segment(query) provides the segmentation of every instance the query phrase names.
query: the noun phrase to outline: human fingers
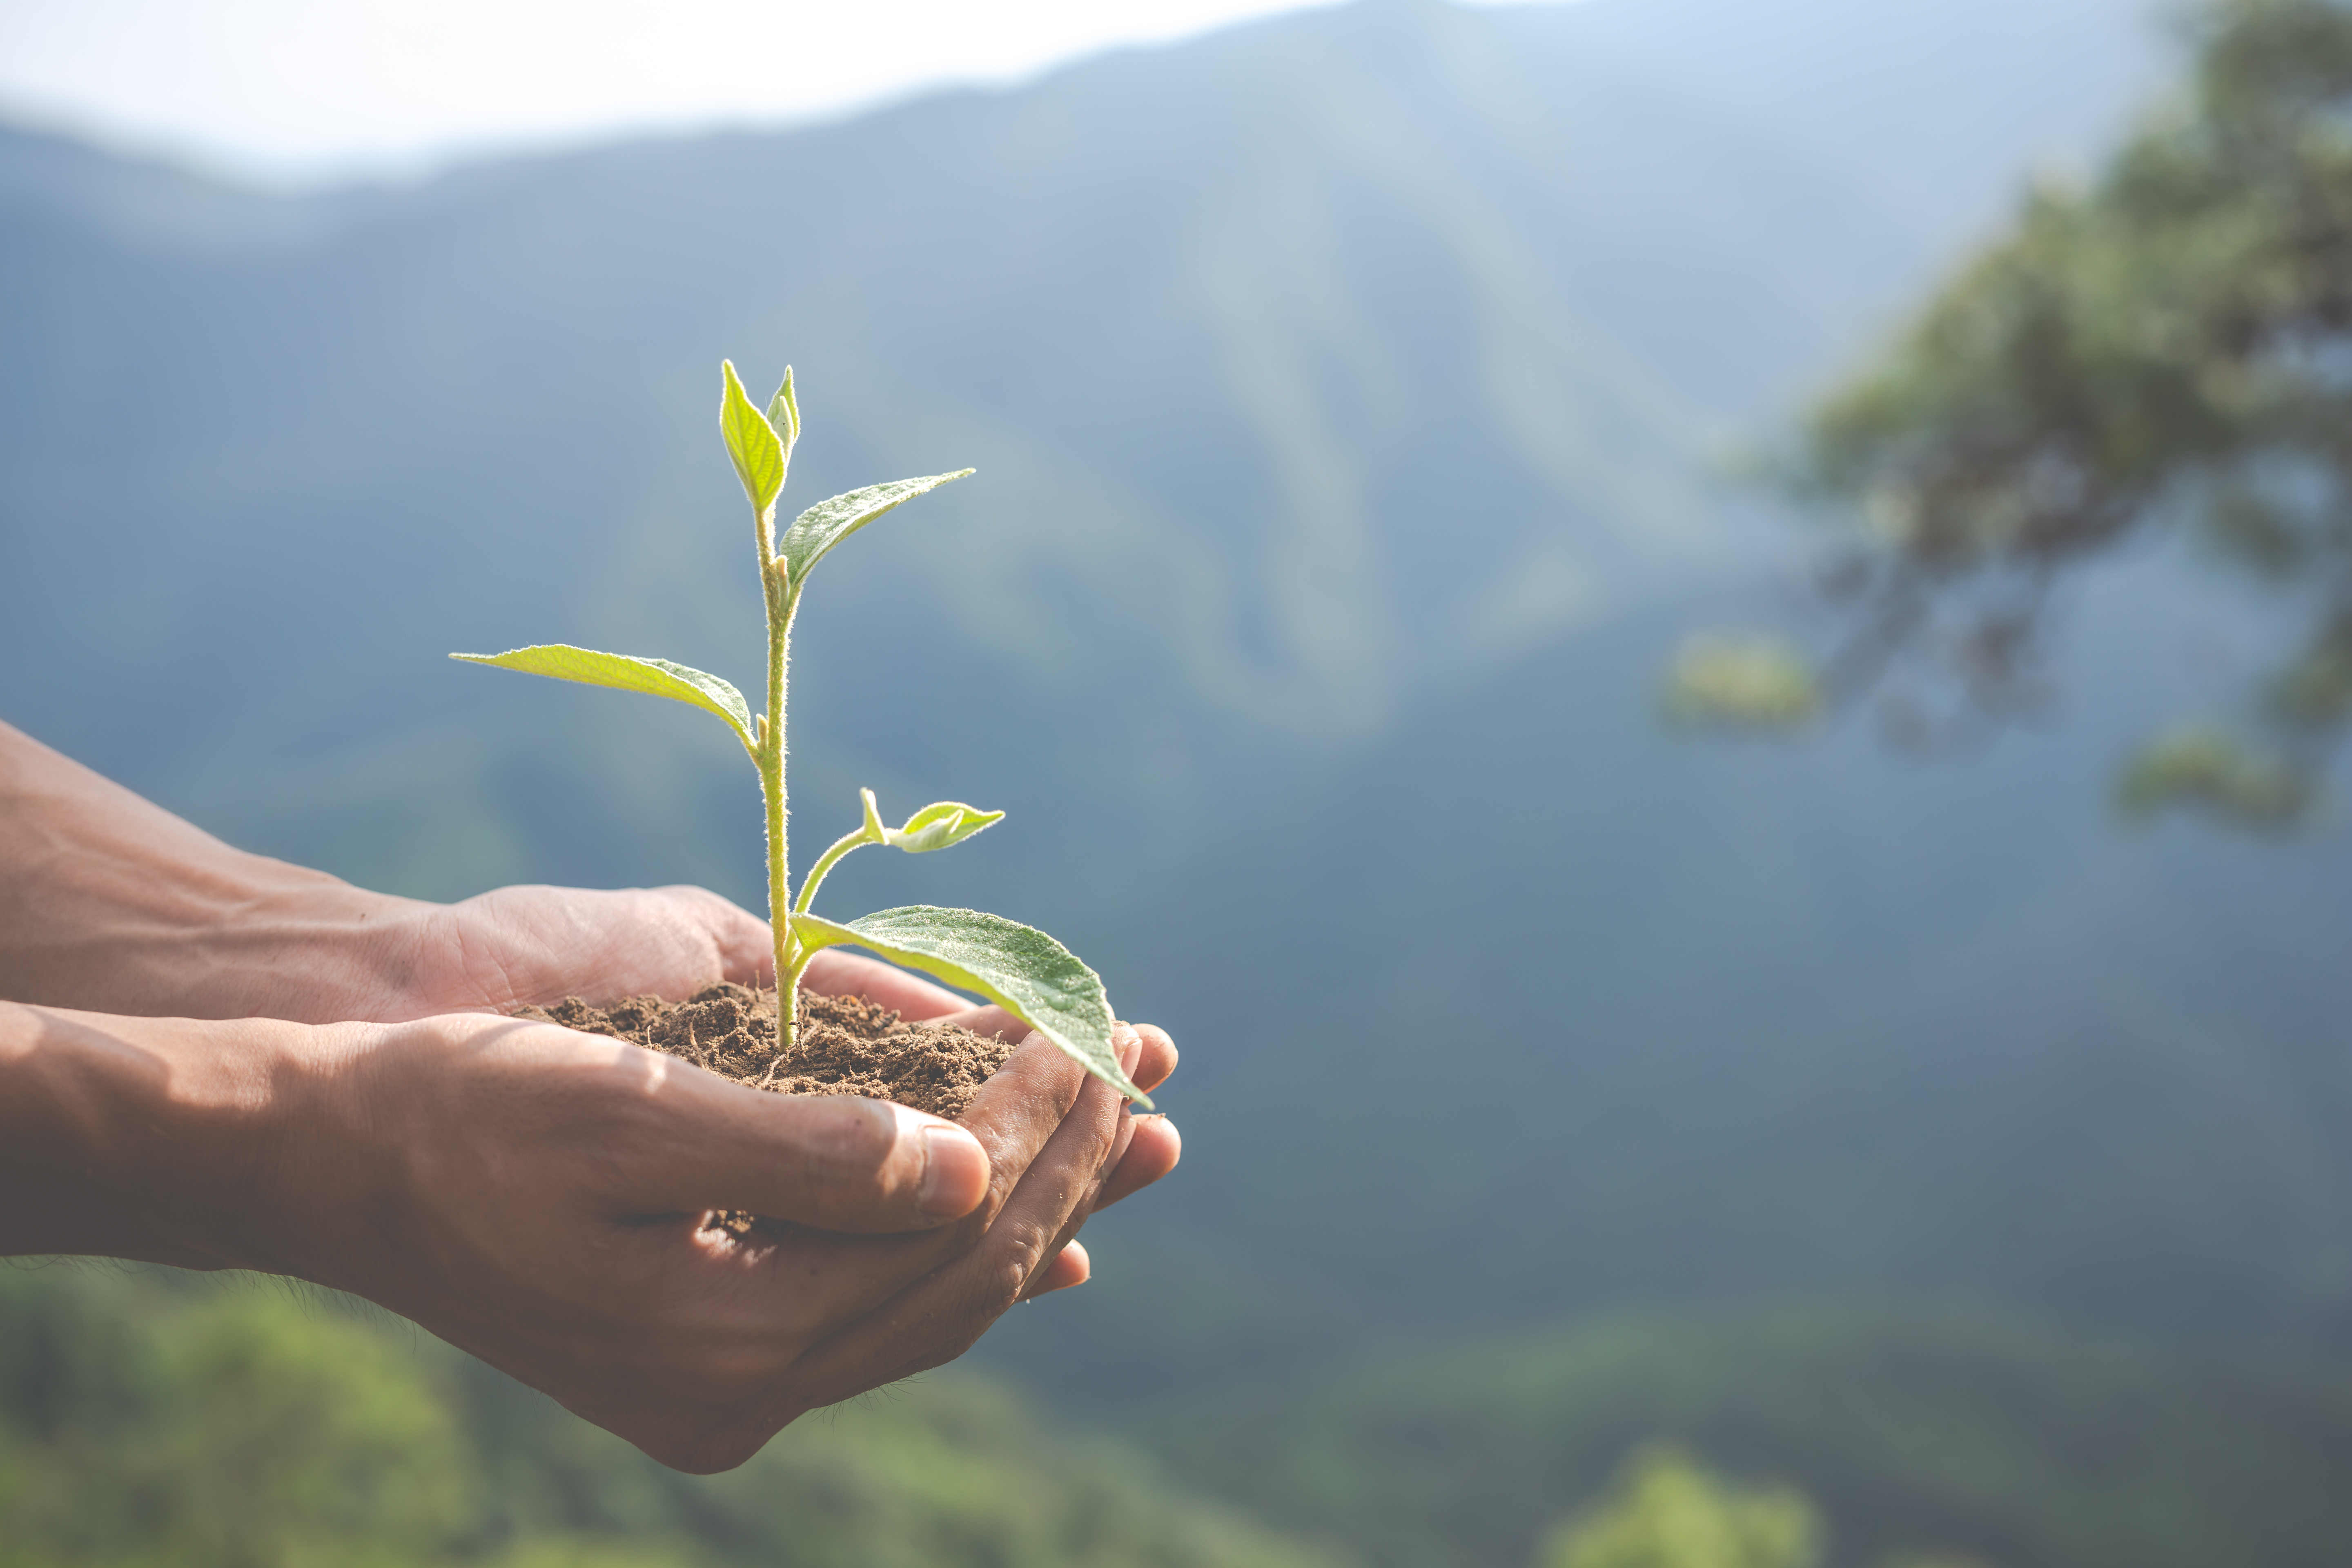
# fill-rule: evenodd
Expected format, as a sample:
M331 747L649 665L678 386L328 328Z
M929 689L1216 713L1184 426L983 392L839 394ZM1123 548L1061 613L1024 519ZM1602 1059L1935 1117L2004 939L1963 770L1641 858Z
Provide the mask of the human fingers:
M802 977L802 989L824 995L860 994L911 1021L929 1021L945 1016L972 1010L972 1005L964 997L908 972L865 955L829 947L814 955Z
M1164 1115L1137 1115L1130 1118L1132 1137L1093 1203L1092 1212L1098 1212L1168 1175L1181 1161L1181 1139L1176 1125Z
M955 1260L983 1240L996 1215L1060 1129L1087 1079L1081 1068L1044 1037L1033 1035L979 1090L963 1119L963 1129L977 1140L989 1163L984 1193L961 1220L924 1232L861 1236L800 1226L752 1250L761 1253L753 1278L760 1291L772 1293L772 1310L795 1313L825 1325L825 1333L853 1323L919 1280ZM710 1207L751 1206L705 1200Z
M1172 1040L1163 1029L1149 1023L1130 1026L1138 1038L1139 1051L1136 1065L1130 1075L1132 1080L1148 1093L1156 1089L1171 1077L1178 1065L1179 1056Z
M1051 1274L1060 1255L1074 1244L1082 1226L1101 1205L1100 1194L1128 1154L1136 1123L1129 1107L1123 1102L1118 1108L1110 1144L1102 1153L1077 1202L1068 1205L1057 1230L1043 1250L1044 1261L1034 1269L1023 1295L1025 1300L1048 1289L1038 1282Z
M1176 1049L1166 1032L1151 1025L1131 1026L1118 1024L1115 1028L1135 1030L1140 1048L1130 1079L1149 1094L1171 1076L1178 1060ZM1029 1034L1031 1026L1002 1006L991 1005L940 1016L924 1021L948 1026L961 1027L978 1035L1003 1039L1018 1039Z
M734 1209L832 1232L874 1234L932 1228L968 1215L989 1194L992 1158L970 1131L946 1120L902 1106L854 1096L774 1095L739 1086L659 1058L653 1069L663 1080L677 1079L664 1119L675 1137L665 1160L635 1169L632 1184L652 1213Z
M1073 1239L1048 1261L1024 1296L1024 1300L1033 1300L1041 1295L1083 1284L1091 1277L1090 1257L1082 1244Z
M1051 1260L1074 1237L1104 1173L1115 1160L1123 1132L1125 1100L1109 1084L1081 1074L1050 1136L971 1249L811 1354L811 1360L826 1404L951 1360L969 1348L1003 1312L1030 1294ZM1121 1065L1131 1071L1138 1045L1131 1031L1121 1030ZM1071 1083L1066 1074L1058 1074L1056 1099Z

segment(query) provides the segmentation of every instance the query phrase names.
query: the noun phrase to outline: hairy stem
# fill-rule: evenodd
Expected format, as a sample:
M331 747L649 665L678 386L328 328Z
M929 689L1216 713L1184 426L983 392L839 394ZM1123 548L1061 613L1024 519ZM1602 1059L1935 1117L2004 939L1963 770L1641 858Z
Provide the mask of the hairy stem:
M797 979L806 962L791 930L792 892L789 879L788 815L786 786L785 710L789 635L796 601L782 559L772 556L762 566L768 647L767 712L761 766L766 817L770 907L777 993L777 1037L780 1058L789 1057L793 1049L797 1010Z
M814 865L804 878L793 908L796 912L807 912L812 906L814 897L826 874L842 858L856 848L875 841L866 827L862 826L836 841Z

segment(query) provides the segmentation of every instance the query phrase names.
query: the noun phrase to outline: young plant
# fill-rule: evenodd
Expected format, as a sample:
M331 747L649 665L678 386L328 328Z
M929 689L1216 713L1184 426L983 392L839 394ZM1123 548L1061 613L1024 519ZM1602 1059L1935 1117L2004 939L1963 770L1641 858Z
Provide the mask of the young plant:
M961 842L1003 817L950 801L927 805L896 829L884 826L872 790L862 790L863 821L815 860L794 897L790 881L787 839L785 705L791 626L810 572L842 540L905 501L971 473L971 469L872 486L831 498L805 510L778 537L774 512L801 427L791 369L763 413L749 400L731 362L722 363L721 435L751 507L767 633L766 707L754 715L735 686L715 676L667 661L544 644L494 655L452 654L452 658L668 698L702 709L727 723L759 770L765 805L769 907L773 935L779 1051L789 1060L794 1048L798 980L815 953L828 946L851 943L991 998L1127 1096L1148 1107L1151 1101L1122 1073L1110 1038L1112 1016L1102 984L1094 972L1047 934L990 913L927 906L902 907L837 923L809 909L825 874L853 849L874 843L922 854Z

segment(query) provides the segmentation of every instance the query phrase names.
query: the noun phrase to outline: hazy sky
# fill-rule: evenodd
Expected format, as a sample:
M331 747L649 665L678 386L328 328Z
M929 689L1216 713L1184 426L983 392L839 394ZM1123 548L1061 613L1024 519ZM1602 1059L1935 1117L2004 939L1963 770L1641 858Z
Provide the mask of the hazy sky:
M1176 38L1234 21L1332 0L0 0L0 115L195 154L249 173L295 178L428 163L455 152L577 140L635 129L793 119L831 113L948 81L1007 81L1108 46Z

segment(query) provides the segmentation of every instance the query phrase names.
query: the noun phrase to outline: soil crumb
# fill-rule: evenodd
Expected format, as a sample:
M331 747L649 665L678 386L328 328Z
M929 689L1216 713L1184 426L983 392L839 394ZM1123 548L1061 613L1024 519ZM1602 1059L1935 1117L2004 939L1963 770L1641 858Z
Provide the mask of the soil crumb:
M898 1014L858 996L801 995L793 1059L780 1062L776 1047L775 993L721 983L679 1003L637 996L601 1009L573 997L550 1007L521 1007L513 1016L622 1039L672 1054L732 1080L775 1092L814 1095L851 1094L892 1100L948 1119L961 1116L979 1087L1012 1054L1013 1045L953 1026L902 1021Z

